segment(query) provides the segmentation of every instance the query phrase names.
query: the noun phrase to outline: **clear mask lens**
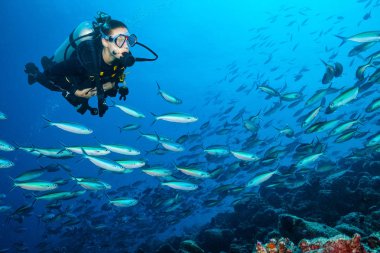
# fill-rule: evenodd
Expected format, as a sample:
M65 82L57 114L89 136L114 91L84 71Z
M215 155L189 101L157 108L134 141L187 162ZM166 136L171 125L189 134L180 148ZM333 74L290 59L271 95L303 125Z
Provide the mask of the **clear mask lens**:
M132 47L136 44L137 40L137 37L133 34L128 36L123 34L121 34L116 37L115 37L114 41L116 45L120 48L121 48L126 45L124 44L127 43L128 43L128 47Z

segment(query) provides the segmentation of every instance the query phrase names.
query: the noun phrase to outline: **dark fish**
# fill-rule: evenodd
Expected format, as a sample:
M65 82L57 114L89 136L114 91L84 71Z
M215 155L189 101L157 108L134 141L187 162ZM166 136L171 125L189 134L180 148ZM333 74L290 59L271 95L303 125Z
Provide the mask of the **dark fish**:
M301 73L299 73L295 76L294 77L294 81L296 82L300 80L303 76Z
M321 60L324 65L325 65L326 69L326 70L323 76L322 80L322 84L327 84L331 82L334 76L335 72L335 71L333 66L328 64L322 60Z
M242 118L243 113L244 115L245 109L246 108L242 108L233 118L232 120L233 122L238 120L238 119Z
M189 135L187 134L181 136L174 142L181 144L182 144L188 140L189 139Z
M371 75L370 76L368 80L368 82L373 83L379 83L380 79L379 81L380 77L380 68L377 68L375 72Z
M376 44L378 42L374 42L375 41L371 42L368 42L360 44L359 45L354 47L348 54L349 57L355 56L367 50Z
M363 80L365 79L364 74L365 70L370 67L373 67L373 62L372 64L373 58L370 58L368 63L367 63L363 65L358 67L356 71L356 76L358 80Z
M268 56L268 59L263 63L266 64L270 62L272 58L272 54Z
M341 65L338 61L337 63L336 61L334 71L334 76L337 77L341 76L342 72L343 72L343 68L342 63Z
M334 59L338 54L338 52L336 52L331 55L329 57L330 60Z
M200 128L200 130L204 130L204 129L208 128L208 127L210 123L208 120L207 122L203 123Z

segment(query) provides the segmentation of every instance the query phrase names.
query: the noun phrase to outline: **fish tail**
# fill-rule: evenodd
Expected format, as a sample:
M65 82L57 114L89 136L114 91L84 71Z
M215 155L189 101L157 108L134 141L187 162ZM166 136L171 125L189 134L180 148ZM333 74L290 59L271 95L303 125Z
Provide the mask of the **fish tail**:
M102 144L97 137L94 136L94 138L99 145L103 145Z
M137 131L141 134L137 137L137 139L135 140L139 140L143 134L141 131Z
M156 119L157 115L151 112L152 116L154 116L154 119L152 123L150 124L152 125L157 121L157 117Z
M14 184L15 179L10 176L8 177L12 180L13 184L12 188L8 191L8 193L14 190L16 187L15 182Z
M15 149L20 149L21 145L19 145L16 141L12 141L13 145L14 143Z
M158 135L156 131L155 130L155 134L157 138L157 140L160 144L161 139L159 135Z
M326 103L326 99L324 96L322 100L321 101L320 107L321 105L321 107L325 107Z
M52 121L48 119L45 115L41 115L41 116L45 121L50 122Z
M47 172L55 172L55 170L58 166L58 169L61 168L61 166L59 164L55 164L54 169L49 169L49 166L45 166L47 167L46 171L47 169ZM41 165L39 166L43 169L45 169L45 167L44 167ZM64 167L62 167L66 172L68 170Z
M320 59L320 60L326 67L328 65L324 60Z
M159 91L160 90L161 90L159 83L156 81L156 83Z
M15 189L16 187L14 184L12 187L8 192L9 193Z
M40 116L48 123L46 126L43 127L45 128L49 127L52 123L52 121L48 119L43 115Z
M339 35L335 35L336 37L342 40L341 44L338 46L340 47L344 44L346 43L347 39L348 38Z
M113 104L107 106L111 107L115 107L116 104L114 100L111 99L111 103Z
M14 183L15 179L10 176L8 176Z
M373 62L373 58L375 57L371 56L371 58L370 58L368 63L367 63L370 67L374 67Z
M65 145L62 141L58 141L63 148L62 150L61 148L61 150L56 153L59 154L66 150L67 146L68 145Z
M32 207L33 207L37 200L36 196L37 197L38 196L33 193L32 194L35 198L32 203L31 206Z

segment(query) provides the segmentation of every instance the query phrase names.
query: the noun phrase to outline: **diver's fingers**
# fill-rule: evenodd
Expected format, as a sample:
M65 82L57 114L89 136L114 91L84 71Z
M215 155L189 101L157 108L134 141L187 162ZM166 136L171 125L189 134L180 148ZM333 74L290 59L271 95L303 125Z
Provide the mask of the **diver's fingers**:
M89 88L82 90L87 92L85 92L86 95L95 91L96 93L96 87L92 88Z

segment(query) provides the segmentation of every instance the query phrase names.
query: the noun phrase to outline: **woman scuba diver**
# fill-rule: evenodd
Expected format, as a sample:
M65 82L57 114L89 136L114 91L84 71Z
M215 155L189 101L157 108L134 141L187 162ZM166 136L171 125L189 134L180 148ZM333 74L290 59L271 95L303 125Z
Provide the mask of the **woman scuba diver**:
M28 75L28 84L38 83L53 91L60 91L70 104L76 107L78 112L84 114L88 109L93 116L98 114L101 118L108 109L105 100L106 96L114 97L119 93L119 99L125 100L129 92L126 86L119 87L119 82L124 82L125 75L124 72L127 67L131 67L137 61L153 61L158 58L157 54L143 44L137 42L137 38L134 34L130 34L126 25L120 21L111 19L111 17L103 12L99 12L94 22L83 22L77 27L56 51L53 57L49 58L45 56L41 58L41 64L45 72L41 73L34 63L27 63L25 66L25 71ZM142 46L154 55L153 59L143 58L135 58L132 54L130 50L135 44ZM98 96L98 108L93 108L89 106L88 99L94 96Z

